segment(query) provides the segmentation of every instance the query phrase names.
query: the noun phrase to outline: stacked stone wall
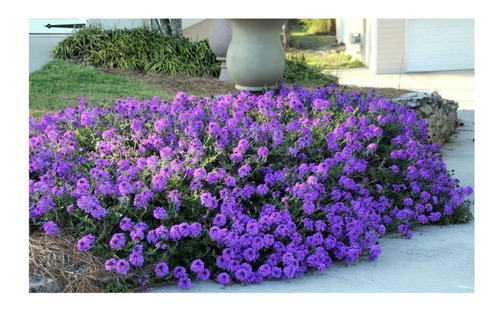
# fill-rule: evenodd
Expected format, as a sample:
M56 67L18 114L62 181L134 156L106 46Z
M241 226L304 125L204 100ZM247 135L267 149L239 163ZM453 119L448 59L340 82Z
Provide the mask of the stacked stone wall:
M427 123L429 138L431 143L438 143L442 145L446 142L447 138L456 130L460 123L457 115L458 103L452 100L443 99L437 92L416 92L403 95L391 101L399 104L408 106L416 111L417 117L425 119Z

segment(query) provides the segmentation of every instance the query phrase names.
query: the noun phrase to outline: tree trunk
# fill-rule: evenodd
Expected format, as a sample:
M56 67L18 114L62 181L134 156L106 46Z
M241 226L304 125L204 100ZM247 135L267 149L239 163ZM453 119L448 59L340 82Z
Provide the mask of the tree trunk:
M182 19L170 19L171 32L172 36L180 38L182 38Z
M172 36L180 38L183 38L182 33L182 19L160 19L160 24L162 33L166 35Z
M161 31L164 35L171 35L170 19L159 19L160 23Z
M291 27L289 20L287 20L283 26L282 28L283 32L283 47L285 50L291 47L292 46Z

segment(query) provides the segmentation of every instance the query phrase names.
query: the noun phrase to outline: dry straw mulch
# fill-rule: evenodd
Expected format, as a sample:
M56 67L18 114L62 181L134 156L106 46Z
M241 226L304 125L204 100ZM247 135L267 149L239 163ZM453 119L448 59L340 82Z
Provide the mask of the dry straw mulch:
M76 245L77 241L71 236L66 234L55 236L49 236L42 232L37 232L30 236L29 243L29 272L30 278L40 278L44 282L44 286L36 291L32 291L30 287L30 292L63 292L70 293L93 292L104 292L100 286L101 283L112 280L119 280L119 278L113 276L105 270L103 265L104 261L94 256L88 252L81 252L77 250ZM49 284L50 278L56 284L57 288Z
M179 75L169 76L162 74L147 72L122 69L104 68L97 68L108 74L125 76L134 80L142 82L176 92L181 91L186 93L207 96L214 96L231 93L238 93L234 83L221 81L217 78L213 77L195 77ZM375 88L375 94L383 96L388 99L393 99L401 95L412 91L406 89L390 88ZM372 87L362 87L341 85L339 90L349 92L367 93ZM302 87L311 91L319 87L324 87L326 84L310 85L304 84ZM287 84L287 87L292 87L292 84Z

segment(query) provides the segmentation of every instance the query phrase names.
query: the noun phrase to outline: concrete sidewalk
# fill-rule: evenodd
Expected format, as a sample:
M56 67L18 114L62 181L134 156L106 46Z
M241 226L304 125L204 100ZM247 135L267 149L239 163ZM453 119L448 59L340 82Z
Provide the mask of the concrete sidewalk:
M182 291L175 285L147 290L151 293L312 293L474 293L475 285L474 252L474 222L466 224L445 226L424 226L414 229L413 238L409 240L400 238L383 237L379 240L382 252L376 261L359 261L352 265L347 266L343 263L336 262L321 275L314 272L309 273L302 277L283 281L264 281L260 284L244 286L239 284L223 287L213 282L204 282L194 281L190 290ZM422 91L437 91L446 99L452 99L459 102L458 116L464 123L451 138L451 142L445 144L442 150L447 169L455 171L455 177L459 179L461 186L474 186L474 80L473 71L412 74L386 76L370 74L366 69L343 70L340 83L372 87L386 87L397 88L399 83L401 88Z
M353 68L355 69L334 70L330 70L331 73L339 77L339 83L345 85L355 85L364 87L405 89L423 92L430 92L437 91L443 98L459 102L459 109L471 110L474 109L474 90L475 86L474 79L474 70L464 70L416 73L396 74L381 74L377 75L373 73L366 68Z

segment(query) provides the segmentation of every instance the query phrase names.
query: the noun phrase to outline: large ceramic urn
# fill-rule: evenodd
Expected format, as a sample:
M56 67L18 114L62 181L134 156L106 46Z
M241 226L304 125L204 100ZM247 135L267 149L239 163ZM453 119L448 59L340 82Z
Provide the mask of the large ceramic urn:
M232 80L236 84L236 88L240 90L259 91L274 87L282 76L285 68L285 56L280 37L280 30L287 19L227 19L232 29L232 39L227 51L226 60L228 73Z
M229 45L231 41L232 33L231 27L226 19L213 19L211 22L211 26L209 34L209 45L212 51L215 55L217 60L221 62L221 69L220 73L219 80L224 81L230 82L231 80L230 76L228 75L226 63L226 56Z

